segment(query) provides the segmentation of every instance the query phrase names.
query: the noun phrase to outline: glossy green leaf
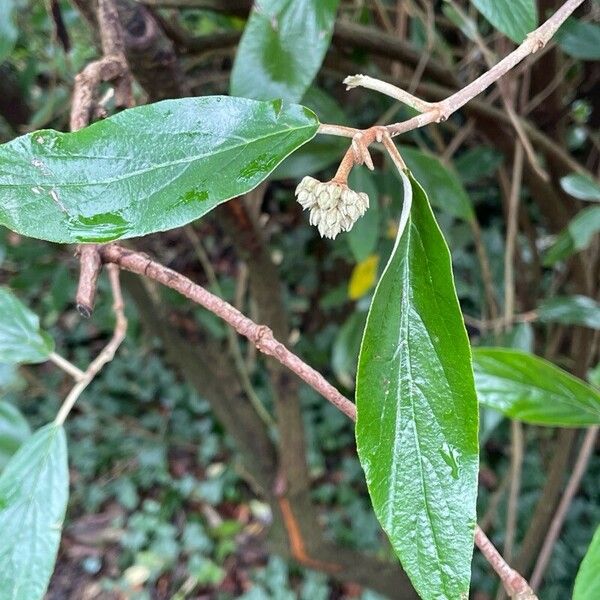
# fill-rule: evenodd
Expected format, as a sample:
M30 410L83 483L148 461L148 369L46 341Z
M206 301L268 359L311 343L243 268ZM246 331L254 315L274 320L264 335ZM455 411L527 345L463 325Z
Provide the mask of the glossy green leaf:
M38 317L32 312L6 287L0 287L0 362L11 364L22 363L34 363L46 361L49 355L54 349L54 343L48 334L40 330Z
M576 577L572 600L597 600L600 596L600 527L598 527L583 559Z
M68 473L66 441L64 429L54 424L49 424L36 432L14 455L0 475L0 558L0 600L41 600L44 596L55 562L68 498Z
M453 282L450 255L423 190L417 182L404 176L404 204L398 236L391 257L377 286L369 313L360 352L356 391L357 413L356 435L358 452L376 514L417 591L425 600L454 599L468 596L475 521L478 463L478 409L474 386L469 345Z
M299 102L318 72L330 43L339 0L270 0L255 3L238 48L232 72L230 89L232 95L265 100L280 98L292 102Z
M408 167L425 191L433 206L451 214L456 217L470 222L474 217L474 211L469 197L457 176L450 170L443 165L437 157L408 146L400 146L399 150Z
M560 178L560 184L563 190L572 196L581 200L592 201L600 201L600 184L587 176L575 173Z
M339 330L334 341L332 349L332 369L338 381L348 389L354 389L357 364L363 332L367 316L365 311L357 311L349 317Z
M554 244L549 248L544 257L544 265L551 265L589 247L594 237L600 230L600 207L594 206L585 209L581 211L574 217L565 230L558 235Z
M14 0L2 0L0 3L0 63L9 56L13 49L18 37L18 30L15 22L16 12L16 6Z
M301 179L306 175L316 173L335 163L340 161L348 146L348 140L335 136L318 135L285 159L275 170L271 176L272 180L293 179ZM321 89L311 86L302 99L302 105L307 107L317 114L321 121L331 123L346 123L348 119L344 112L334 99Z
M9 460L30 435L31 431L27 422L19 410L11 404L5 401L0 401L0 471L4 468Z
M582 426L600 424L600 393L592 387L551 363L532 354L518 350L502 348L474 348L473 353L473 362L477 392L480 403L499 411L511 418L533 424L553 426Z
M346 237L356 262L362 262L374 252L379 238L379 228L380 222L378 193L378 189L375 183L373 174L365 169L354 168L351 172L349 178L349 187L356 191L366 193L369 197L369 208L365 214L355 223L353 227L348 233Z
M486 19L488 22L515 42L519 43L523 42L527 34L537 27L537 8L535 0L471 0L472 3Z
M569 325L579 325L595 329L600 329L600 303L591 298L580 295L573 295L575 296L553 298L542 303L537 310L539 320L545 322L556 322Z
M319 122L311 110L298 105L284 105L281 101L263 102L231 97L214 96L165 101L127 110L74 133L60 133L45 129L16 139L0 147L0 223L23 235L59 242L101 242L137 236L178 227L202 216L224 201L251 190L269 175L284 158L315 135Z
M555 38L558 44L565 53L575 58L586 60L600 60L600 26L594 23L584 22L574 18L568 18L557 32Z

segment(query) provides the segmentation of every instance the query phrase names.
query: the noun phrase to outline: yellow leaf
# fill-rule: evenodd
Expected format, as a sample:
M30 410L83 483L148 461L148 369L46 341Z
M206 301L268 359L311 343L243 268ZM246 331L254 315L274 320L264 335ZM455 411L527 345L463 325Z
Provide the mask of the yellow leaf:
M371 255L356 265L352 272L348 288L348 295L350 299L357 299L363 296L372 288L376 281L377 271L379 260L379 255Z

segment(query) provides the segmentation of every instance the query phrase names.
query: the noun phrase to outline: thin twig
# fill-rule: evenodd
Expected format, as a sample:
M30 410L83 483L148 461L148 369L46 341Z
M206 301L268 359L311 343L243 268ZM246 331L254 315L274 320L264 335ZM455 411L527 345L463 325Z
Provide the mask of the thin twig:
M512 52L482 75L460 90L441 101L433 103L432 109L403 122L391 124L386 126L391 136L393 137L435 122L445 121L451 115L502 77L526 58L544 47L564 22L584 0L567 0L550 18L534 31L528 34L524 42ZM318 133L348 137L353 137L360 133L368 132L368 129L361 132L351 128L328 124L320 126ZM408 93L398 88L397 94L402 94L405 99Z
M495 293L493 279L489 257L483 238L479 221L476 214L469 222L473 235L473 239L477 256L479 261L484 289L485 299L492 322L496 322L499 316L498 307Z
M571 476L566 487L551 523L535 566L531 579L531 585L534 589L538 589L543 579L544 573L552 553L555 544L565 519L569 507L576 493L586 469L597 439L599 426L588 428Z
M499 90L504 108L523 147L530 163L543 180L548 181L549 177L547 173L541 166L536 156L530 141L518 116L512 104L507 83L501 79L496 82ZM493 52L489 49L485 42L479 34L475 27L472 38L482 53L488 68L492 68L497 59ZM448 0L455 10L465 22L471 20L458 4L452 0Z
M506 324L512 322L515 310L514 258L518 231L518 219L523 169L523 161L524 155L523 146L519 143L515 143L515 149L510 191L508 200L507 219L507 225L505 249L504 266L504 290L505 294L504 303L504 315Z
M518 506L521 484L521 475L524 449L523 434L523 427L521 423L515 420L511 420L511 457L510 470L509 493L507 505L507 509L503 557L508 562L512 561L515 536L517 528ZM500 588L496 596L496 600L504 600L506 592L506 588Z
M114 81L116 105L120 107L128 107L133 105L131 77L124 50L123 34L114 0L99 0L97 13L104 57L87 65L75 78L70 118L70 131L76 131L88 125L95 112L97 89L102 81Z
M63 357L53 351L48 357L50 361L74 378L77 381L81 379L85 376L85 372L80 369L75 365Z
M394 85L366 75L356 74L345 78L343 82L348 90L358 87L361 87L375 91L391 97L421 113L430 111L434 109L436 103L431 103L423 100Z
M473 98L481 93L491 85L506 74L528 56L543 48L567 18L585 0L567 0L545 23L529 34L521 45L499 62L475 80L454 94L435 104L431 111L403 122L387 126L392 136L398 135L433 122L443 121Z
M113 308L116 318L116 322L114 332L112 338L100 353L92 362L86 370L82 378L78 380L75 385L69 393L59 410L55 419L56 425L62 425L73 407L78 398L104 366L113 359L116 351L125 337L127 326L127 321L124 314L124 305L119 280L119 269L114 265L107 265L107 269L110 281L113 298Z
M93 309L95 300L98 277L100 273L102 265L99 253L95 244L87 244L81 245L78 249L80 264L80 273L76 297L76 306L78 311L83 317L88 318L91 316Z

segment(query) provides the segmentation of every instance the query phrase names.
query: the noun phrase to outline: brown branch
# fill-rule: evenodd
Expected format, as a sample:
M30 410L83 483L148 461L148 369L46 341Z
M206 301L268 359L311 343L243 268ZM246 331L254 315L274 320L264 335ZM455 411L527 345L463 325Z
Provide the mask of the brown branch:
M516 571L509 566L480 527L476 525L475 536L475 543L486 559L500 578L505 589L508 595L516 600L537 600L537 597L524 578Z
M82 245L78 248L78 252L80 264L80 273L76 297L76 308L81 315L86 318L90 318L93 310L95 300L98 277L100 273L102 265L100 255L96 245L91 244L87 245Z
M114 80L115 100L117 107L128 107L133 105L132 86L131 78L124 50L123 34L120 24L114 0L98 0L97 17L100 30L102 48L104 57L89 64L76 76L71 110L70 123L71 131L76 131L88 125L94 114L97 89L101 82Z
M258 325L245 316L232 306L182 275L142 255L113 244L98 248L104 262L117 264L124 269L150 278L177 291L186 297L209 310L224 320L240 334L246 337L263 353L280 361L350 418L355 420L356 410L354 404L340 393L335 387L330 384L314 369L306 364L274 337L272 331L264 325Z
M115 94L115 103L117 107L129 107L133 105L132 88L132 82L125 56L125 51L124 36L115 2L115 0L98 0L98 18L101 42L104 57L113 56L120 58L124 64L124 68L121 74L115 80L114 86Z
M295 373L353 421L356 421L356 409L354 404L346 398L319 373L287 349L283 344L276 340L268 327L256 324L227 302L214 295L184 276L156 262L144 255L121 247L115 244L100 247L99 251L104 262L117 265L123 269L154 280L174 290L217 315L230 325L240 334L246 337L262 352L276 359ZM527 585L524 579L506 563L478 526L475 539L478 546L491 563L509 592L514 591L521 593ZM535 594L528 597L534 600Z
M70 121L70 128L72 132L87 126L92 118L96 102L96 94L98 86L105 81L113 81L123 76L127 69L126 63L123 57L113 55L102 58L89 64L76 76L73 94Z

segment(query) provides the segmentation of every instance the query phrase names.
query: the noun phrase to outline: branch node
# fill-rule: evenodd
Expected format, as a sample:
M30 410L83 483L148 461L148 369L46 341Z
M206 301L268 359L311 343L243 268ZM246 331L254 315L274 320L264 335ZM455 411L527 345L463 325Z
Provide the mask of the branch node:
M251 340L255 345L259 351L264 352L262 353L271 354L265 342L273 339L273 332L268 326L264 325L258 325L251 333Z

